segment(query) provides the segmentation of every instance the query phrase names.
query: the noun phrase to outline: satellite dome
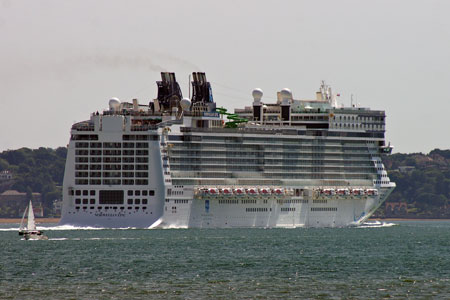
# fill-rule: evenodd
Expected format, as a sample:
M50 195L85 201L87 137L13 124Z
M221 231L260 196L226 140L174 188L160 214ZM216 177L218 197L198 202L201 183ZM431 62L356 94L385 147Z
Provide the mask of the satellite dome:
M187 111L189 110L191 105L191 101L187 98L183 98L180 102L180 105L183 111Z
M109 100L109 107L111 111L113 111L117 110L120 104L120 100L119 99L114 97Z
M263 91L259 88L255 88L252 92L252 95L255 101L257 101L261 100L261 99L263 95Z
M292 93L290 89L286 88L285 88L281 90L281 94L282 98L292 98Z

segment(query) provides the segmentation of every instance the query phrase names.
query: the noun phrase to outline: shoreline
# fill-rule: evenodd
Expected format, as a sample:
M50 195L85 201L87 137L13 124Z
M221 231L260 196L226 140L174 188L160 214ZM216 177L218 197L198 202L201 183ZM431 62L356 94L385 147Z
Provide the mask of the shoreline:
M450 221L450 219L446 219L426 218L370 218L367 220L372 221Z
M397 221L450 221L450 219L433 219L413 218L369 218L368 221L390 221L388 222ZM58 223L59 223L60 219L61 218L36 218L35 220L36 224ZM16 223L20 224L22 219L18 218L0 218L0 224L12 223Z
M35 222L36 224L45 223L58 223L60 220L60 218L35 218ZM20 224L21 222L21 218L0 218L0 224L11 223L16 223Z

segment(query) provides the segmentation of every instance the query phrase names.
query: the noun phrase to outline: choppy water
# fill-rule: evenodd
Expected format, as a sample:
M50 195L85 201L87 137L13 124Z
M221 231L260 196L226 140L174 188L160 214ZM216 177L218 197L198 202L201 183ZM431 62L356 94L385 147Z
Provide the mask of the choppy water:
M17 224L0 224L0 299L209 299L213 298L228 299L300 298L323 299L378 299L383 298L450 299L450 221L405 221L392 224L379 224L362 228L322 229L221 229L209 230L187 229L147 230L77 230L70 228L52 228L46 231L50 241L28 241L20 240L16 230Z

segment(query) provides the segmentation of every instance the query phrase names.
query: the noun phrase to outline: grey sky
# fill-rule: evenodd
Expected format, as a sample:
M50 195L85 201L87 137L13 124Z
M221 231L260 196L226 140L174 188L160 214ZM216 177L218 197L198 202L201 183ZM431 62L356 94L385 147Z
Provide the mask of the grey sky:
M275 99L276 91L289 87L295 98L313 98L322 78L331 84L335 92L341 92L340 100L349 106L351 93L362 106L387 110L387 138L395 147L396 152L427 152L435 148L450 148L450 89L450 1L370 1L330 0L308 1L41 1L0 0L0 114L2 122L0 129L0 151L25 147L54 147L67 145L72 122L88 119L91 112L106 108L110 97L128 100L137 97L144 104L156 96L156 83L160 71L174 71L186 97L188 93L188 75L193 71L204 71L212 83L215 102L230 109L251 104L251 90L256 87L263 88L265 102Z

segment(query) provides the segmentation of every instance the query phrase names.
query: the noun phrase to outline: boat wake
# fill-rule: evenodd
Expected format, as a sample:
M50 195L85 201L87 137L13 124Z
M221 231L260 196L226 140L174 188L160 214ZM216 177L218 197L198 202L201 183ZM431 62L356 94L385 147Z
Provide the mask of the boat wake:
M158 220L154 222L151 226L148 227L148 229L153 229L159 226L162 222L162 218L159 218Z
M126 238L120 237L122 238L50 238L47 240L52 241L69 241L67 240L74 241L89 240L93 241L102 240L137 240L141 238Z
M82 227L70 225L59 225L57 226L53 226L49 227L43 226L37 226L37 230L48 231L55 231L74 230L122 230L137 229L134 227L118 228L114 228L94 227ZM12 227L10 228L0 228L0 231L18 231L20 227Z
M384 222L378 221L374 221L370 222L366 222L359 226L356 227L359 228L380 228L396 226L399 224L393 223Z

